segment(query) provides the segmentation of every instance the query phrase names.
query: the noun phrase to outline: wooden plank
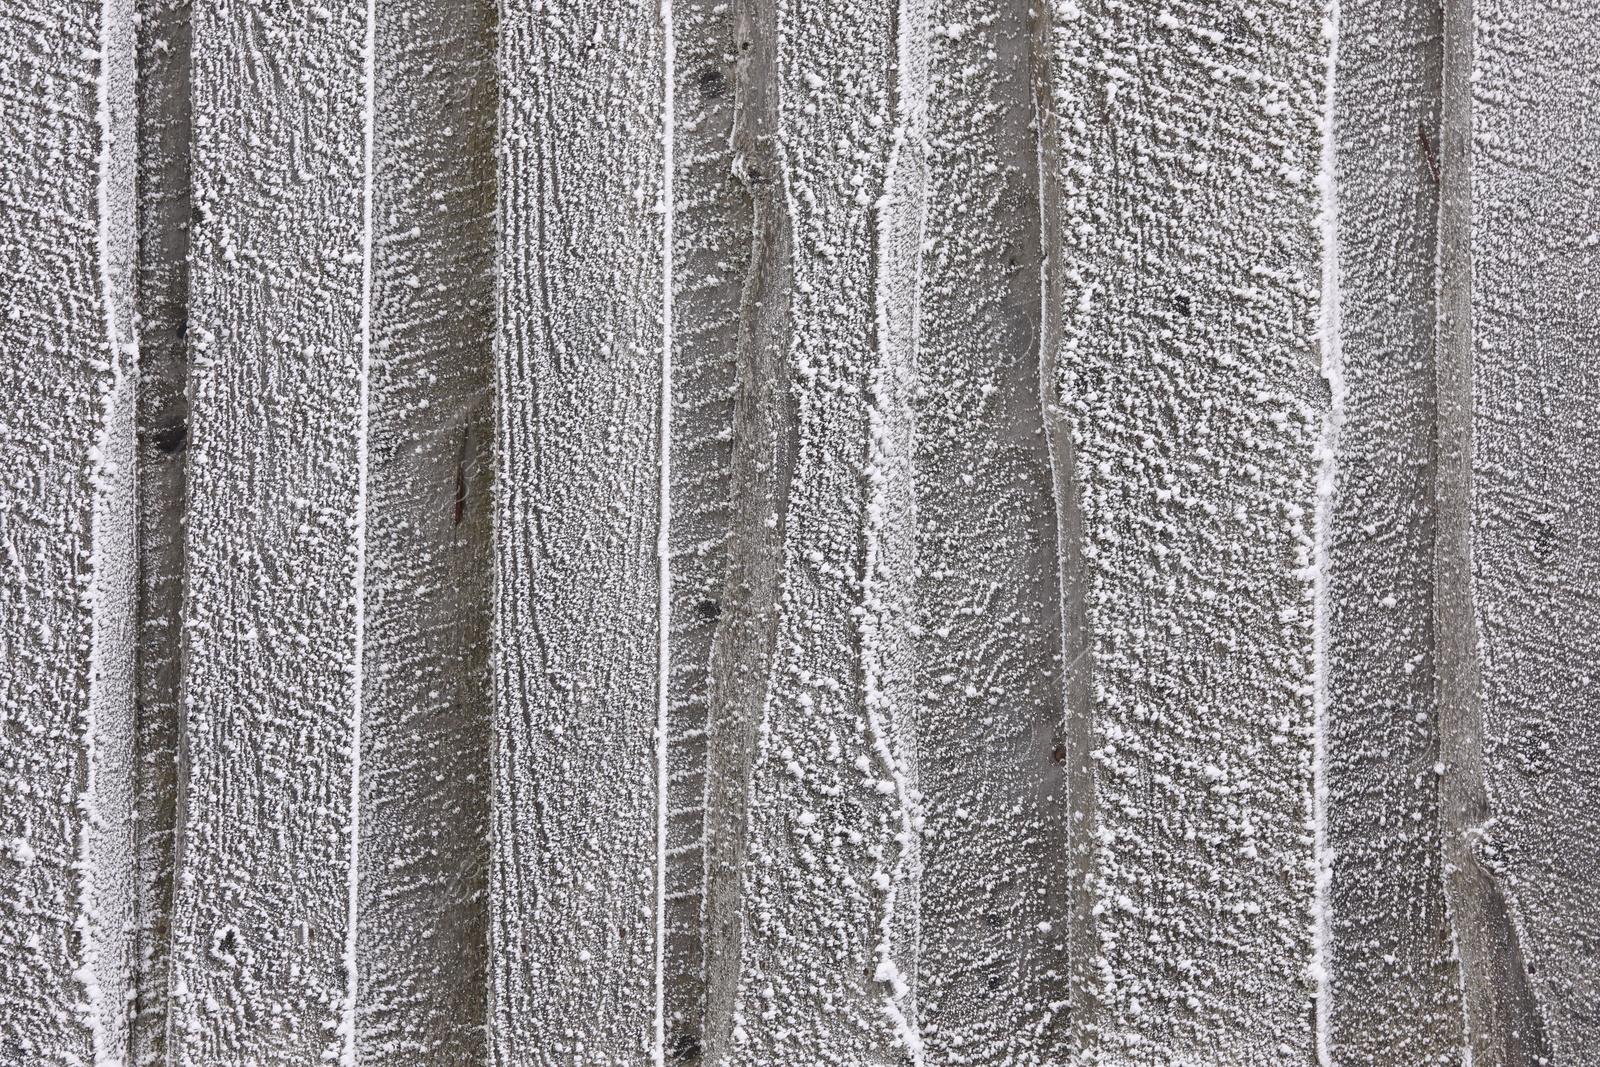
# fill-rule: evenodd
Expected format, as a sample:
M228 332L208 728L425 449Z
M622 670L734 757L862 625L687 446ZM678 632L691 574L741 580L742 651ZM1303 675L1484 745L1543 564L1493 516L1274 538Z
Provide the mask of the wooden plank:
M1592 904L1599 860L1589 801L1600 783L1591 728L1595 657L1600 648L1595 562L1600 552L1595 401L1600 385L1593 362L1597 223L1590 202L1596 130L1588 107L1600 37L1582 12L1481 2L1447 4L1443 237L1444 309L1440 382L1440 617L1446 882L1463 973L1470 1047L1474 1063L1513 1064L1580 1060L1600 1037L1593 1012L1600 916Z
M729 5L686 4L675 8L674 143L671 501L671 615L665 912L662 1006L665 1055L675 1063L693 1063L701 1055L704 1037L705 991L706 817L707 763L712 649L728 593L733 550L733 429L741 308L752 251L752 201L733 173L735 17Z
M1087 833L1071 847L1088 850L1089 876L1075 888L1074 1023L1082 1043L1110 1063L1192 1059L1253 1065L1310 1060L1312 851L1310 794L1312 559L1317 446L1328 401L1316 337L1322 264L1316 187L1327 58L1320 5L1306 3L1127 5L1107 2L1057 4L1055 105L1060 117L1057 160L1062 328L1054 383L1072 430L1072 490L1081 509L1081 582L1089 655L1086 699L1067 714L1087 717L1091 747L1068 755L1092 782Z
M359 970L357 1057L363 1063L436 1065L484 1063L487 1055L488 954L488 809L493 690L489 667L492 600L491 517L493 410L495 107L493 4L484 0L384 5L377 8L373 183L373 320L360 798L361 818L357 960Z
M1329 853L1322 952L1324 993L1320 1011L1323 1053L1334 1063L1450 1062L1464 1039L1459 983L1443 890L1438 730L1433 588L1436 413L1435 395L1436 257L1438 236L1442 12L1435 4L1346 3L1340 6L1333 117L1337 287L1334 296L1334 470L1330 496L1322 501L1324 537L1321 763L1323 845Z
M915 397L917 696L919 775L928 827L922 862L918 999L923 1037L930 1062L1065 1062L1072 1048L1067 935L1070 931L1063 627L1059 525L1052 454L1058 425L1047 438L1040 358L1046 335L1045 251L1039 164L1041 135L1034 88L1048 95L1048 18L1021 0L997 5L948 0L932 5L928 101L926 215L918 265L916 393Z
M356 9L261 27L231 21L227 8L206 13L196 25L196 142L202 222L191 311L194 359L187 607L185 803L177 931L176 1057L319 1055L404 1062L470 1062L483 1055L487 941L486 848L489 759L489 347L492 334L492 90L486 9L469 5L460 10ZM320 81L241 75L235 38L260 31L271 47L260 54L268 67L322 69Z
M329 7L268 9L236 4L203 5L194 10L190 356L184 638L182 798L178 829L169 1058L176 1064L354 1060L356 779L360 749L367 430L365 407L370 349L372 24L367 6L342 2Z
M907 656L911 479L904 430L910 367L908 217L915 217L917 175L891 165L891 153L909 118L894 72L917 84L918 10L809 7L753 2L737 6L735 171L753 199L755 239L743 301L735 414L732 571L713 653L707 825L707 1056L714 1062L888 1062L919 1053L914 1021L917 807Z
M523 2L186 6L179 0L75 1L0 13L0 262L16 293L0 330L0 467L0 646L0 1057L59 1063L494 1063L1357 1062L1565 1063L1595 1045L1594 752L1586 729L1597 617L1592 153L1593 33L1580 12L1463 2L1317 5L903 0L891 6Z
M180 714L185 481L184 475L187 439L187 298L188 294L190 5L184 0L144 0L137 6L139 251L137 286L140 344L138 399L138 546L139 594L137 648L136 798L138 955L128 1057L138 1067L166 1063L174 853Z
M667 212L667 12L648 2L559 4L509 2L500 5L500 242L495 621L497 649L491 869L493 972L490 1026L493 1058L501 1063L642 1062L660 1043L658 906L663 731L661 548L666 297L664 271Z
M0 434L0 539L5 561L0 617L0 791L0 1055L17 1062L63 1063L120 1061L126 1047L135 871L132 834L133 656L136 597L134 486L134 390L138 353L131 298L135 236L133 187L133 24L131 4L113 3L13 4L0 13L0 139L7 147L0 169L0 268L8 282L8 311L0 322L0 394L5 396Z

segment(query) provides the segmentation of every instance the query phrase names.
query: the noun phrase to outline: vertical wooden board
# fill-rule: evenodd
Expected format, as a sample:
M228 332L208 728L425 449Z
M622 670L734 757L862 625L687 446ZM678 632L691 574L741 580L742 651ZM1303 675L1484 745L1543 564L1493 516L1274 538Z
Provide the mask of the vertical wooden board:
M361 598L366 449L368 130L371 40L367 8L359 4L271 8L224 2L195 8L193 24L193 225L188 339L191 363L187 493L181 806L173 926L171 1061L180 1064L299 1062L353 1058L354 792L362 685Z
M1443 892L1434 640L1435 285L1440 173L1441 12L1435 3L1346 3L1340 5L1333 122L1336 285L1333 296L1335 424L1332 495L1322 501L1324 569L1321 776L1324 846L1329 853L1322 954L1324 996L1319 1021L1325 1055L1335 1064L1456 1063L1462 1054L1462 1009Z
M643 1063L658 1043L658 855L661 595L658 550L663 468L660 446L664 327L665 160L663 151L666 62L664 13L653 3L538 2L500 5L500 236L495 621L497 649L491 876L493 975L490 1026L493 1059L500 1064Z
M183 556L184 468L187 441L186 348L188 278L190 5L184 0L141 0L137 41L138 113L139 250L136 293L140 340L137 422L138 590L136 768L137 957L136 998L132 1003L129 1061L139 1067L166 1063L174 829L176 816Z
M1067 814L1063 775L1066 753L1058 518L1041 392L1045 266L1034 73L1044 70L1038 11L1022 0L996 5L947 0L932 5L928 88L926 220L920 248L915 409L917 680L920 787L926 796L927 839L923 846L918 990L921 1028L930 1062L1055 1063L1069 1057Z
M1310 786L1313 519L1317 444L1328 403L1316 338L1322 258L1316 189L1328 46L1320 3L1143 6L1099 1L1055 5L1062 325L1056 387L1071 426L1089 655L1088 700L1067 715L1088 716L1093 747L1075 755L1092 775L1091 832L1073 846L1094 849L1075 918L1090 928L1073 966L1080 1039L1098 1062L1276 1064L1313 1058L1310 975L1313 862Z
M730 5L689 3L674 8L674 146L671 500L671 616L664 961L663 978L664 1050L670 1062L693 1063L703 1055L705 998L706 790L712 644L727 601L732 548L734 400L741 306L752 249L752 203L732 169L736 49L733 12Z
M494 326L494 8L487 0L382 5L375 28L373 317L360 800L357 1057L362 1062L440 1066L485 1063L488 959L488 813L492 695L489 665L491 609L492 345Z
M735 171L753 196L755 233L742 317L734 431L733 567L713 655L712 790L708 792L708 1056L717 1063L894 1062L914 1053L915 771L895 662L906 613L892 613L907 560L897 541L909 488L889 423L907 370L903 329L890 340L884 281L885 240L901 240L897 209L884 197L896 128L906 134L894 76L898 47L893 9L751 3L739 6Z
M7 281L7 313L0 322L0 470L0 539L5 565L0 605L0 818L0 1055L15 1062L67 1063L119 1061L126 1053L134 868L131 829L134 611L133 395L138 353L130 302L134 236L132 10L118 3L14 4L0 14L0 144L0 267Z
M787 374L793 282L791 205L782 178L778 132L778 6L769 2L744 2L733 7L734 67L731 171L750 212L750 241L744 258L735 338L726 579L710 650L704 804L704 888L702 957L705 980L702 1049L706 1063L721 1064L743 1056L748 1038L739 1009L745 947L747 862L752 853L749 828L753 763L777 632L784 560L784 526L795 462L794 399Z
M1447 751L1442 772L1482 796L1482 809L1463 806L1447 813L1446 828L1463 846L1455 863L1476 876L1477 944L1462 944L1475 1063L1578 1062L1600 1043L1600 1026L1591 1010L1600 988L1594 957L1600 942L1600 911L1594 904L1600 859L1591 801L1600 787L1600 751L1591 724L1600 646L1600 591L1595 574L1600 552L1600 373L1595 364L1600 219L1593 202L1597 128L1592 106L1600 35L1588 11L1480 2L1446 9L1460 32L1453 57L1467 80L1447 102L1447 121L1458 121L1471 203L1452 202L1461 226L1470 216L1470 241L1451 246L1456 295L1471 301L1470 335L1452 334L1453 351L1451 459L1466 463L1444 504L1464 528L1465 567L1440 578L1470 583L1471 610L1449 618L1458 646L1476 659L1476 710L1454 704L1446 712L1482 731L1476 750Z

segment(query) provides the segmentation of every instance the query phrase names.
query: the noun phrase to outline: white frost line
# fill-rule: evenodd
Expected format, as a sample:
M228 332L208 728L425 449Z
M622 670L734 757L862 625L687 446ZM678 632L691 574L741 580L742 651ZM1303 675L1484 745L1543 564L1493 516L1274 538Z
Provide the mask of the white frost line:
M351 739L347 923L344 952L347 983L341 1021L343 1036L341 1067L357 1067L356 1013L358 990L357 968L359 881L361 752L364 691L364 647L370 360L372 335L374 156L376 0L367 0L365 7L366 28L363 57L363 111L362 260L356 456L357 478L353 536L355 549L354 596L354 632L353 713Z
M658 641L656 741L656 877L654 911L654 991L652 1061L658 1067L665 1063L665 989L666 887L668 848L668 748L671 591L670 543L671 503L671 437L674 307L673 302L674 228L675 43L672 0L661 0L660 13L664 34L662 124L662 292L660 372L661 376L659 460L659 508L657 542L658 584Z
M1340 343L1338 225L1336 173L1337 153L1335 110L1335 86L1340 0L1329 0L1323 33L1328 42L1322 133L1322 155L1319 177L1321 204L1319 222L1322 244L1321 308L1318 328L1323 374L1330 387L1330 410L1325 414L1319 443L1313 572L1313 728L1312 792L1313 838L1315 869L1311 973L1317 990L1314 1036L1316 1058L1321 1067L1332 1064L1328 1040L1331 986L1328 955L1331 932L1331 857L1327 836L1327 744L1329 623L1330 617L1328 548L1331 539L1337 474L1337 448L1346 400Z
M914 352L918 339L921 286L921 238L926 225L927 198L921 182L915 190L904 190L908 166L904 154L912 142L921 143L925 101L906 92L909 81L919 93L925 84L925 71L915 50L921 35L913 32L902 2L896 51L894 106L895 120L882 198L876 206L880 272L875 292L875 313L879 343L879 359L869 387L868 426L868 464L873 471L867 526L863 602L867 610L861 625L865 674L864 702L875 747L894 786L902 841L881 917L876 980L888 984L883 1009L915 1067L924 1064L924 1045L915 1019L908 1017L900 1002L910 990L895 959L894 931L901 886L918 875L912 852L917 836L913 817L916 805L906 771L889 744L891 724L879 710L890 710L881 686L884 679L880 623L887 614L878 598L882 570L882 533L889 506L887 482L892 465L886 443L891 439L888 408L901 394L896 375L910 370L895 363L894 350ZM885 286L901 279L902 250L909 246L912 260L909 293L889 294ZM917 209L915 241L905 240L902 210L910 203ZM889 303L896 294L908 304L903 334L897 329ZM911 163L913 174L925 174L919 163ZM891 258L895 269L883 269Z
M90 1031L92 1053L97 1064L119 1065L122 1059L112 1048L118 1028L108 1025L106 991L100 985L94 829L101 817L95 806L96 739L99 710L107 680L104 658L103 582L106 562L105 530L110 491L118 470L110 457L113 423L126 381L122 358L137 358L136 343L130 343L126 352L120 344L111 242L113 143L111 100L112 24L117 7L116 0L102 0L99 11L96 93L96 120L99 131L96 196L96 269L99 275L103 322L112 387L101 399L101 418L89 456L91 465L90 566L90 609L89 688L83 737L85 776L83 800L87 806L78 829L78 903L81 916L89 920L82 930L82 958L74 976L84 988L85 1020ZM110 999L111 1011L123 1011L117 996Z

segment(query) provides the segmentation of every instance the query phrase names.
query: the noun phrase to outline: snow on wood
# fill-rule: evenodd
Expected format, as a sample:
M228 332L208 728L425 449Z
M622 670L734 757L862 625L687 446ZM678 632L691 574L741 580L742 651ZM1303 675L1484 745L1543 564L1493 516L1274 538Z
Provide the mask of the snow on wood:
M1037 119L1049 120L1034 92L1047 90L1046 18L1021 0L998 5L945 0L930 7L926 141L927 188L915 205L925 212L918 262L915 410L916 538L915 635L919 774L926 819L920 897L919 1022L930 1062L1062 1063L1072 1052L1068 957L1070 924L1064 670L1059 519L1042 400L1041 347L1047 343L1045 275Z
M658 911L660 715L660 529L663 457L660 450L665 329L665 50L663 13L654 3L519 3L500 5L499 258L495 536L496 731L492 783L492 1052L503 1063L642 1062L658 1044Z
M492 693L488 652L491 615L492 347L494 316L494 7L486 0L390 4L377 6L373 173L373 340L369 424L359 863L357 1058L375 1064L475 1063L487 1058L488 812Z
M1459 985L1443 892L1438 731L1434 614L1436 249L1440 180L1441 11L1435 3L1347 3L1341 4L1334 88L1334 214L1337 281L1329 324L1335 409L1332 494L1324 498L1324 623L1321 800L1328 864L1322 956L1326 1000L1319 1006L1325 1053L1333 1063L1454 1062L1463 1038Z
M367 367L369 363L371 20L367 6L346 3L308 9L199 4L193 14L192 274L187 337L191 362L187 483L182 785L173 927L171 1061L181 1064L354 1060L355 785L360 751Z
M1593 1011L1600 924L1592 887L1600 859L1591 808L1600 773L1591 720L1599 637L1595 577L1600 519L1594 342L1597 221L1589 176L1596 133L1589 103L1600 39L1586 12L1488 2L1445 6L1443 289L1440 386L1440 568L1441 709L1446 885L1463 974L1469 1043L1474 1063L1578 1062L1600 1039Z
M134 390L138 351L131 304L134 255L133 24L131 4L109 2L10 5L0 16L0 145L0 271L7 287L7 313L0 322L1 384L6 401L0 412L0 542L5 558L0 627L5 667L0 678L0 946L0 1054L16 1062L121 1062L126 1044L134 939L133 791L135 550Z
M1312 837L1310 778L1313 527L1317 444L1328 402L1316 332L1322 259L1317 176L1329 46L1320 3L1174 4L1164 8L1064 1L1055 5L1055 108L1060 118L1057 166L1062 323L1055 388L1072 431L1072 490L1082 511L1079 584L1088 634L1088 699L1067 714L1088 717L1092 748L1071 754L1093 779L1085 830L1071 847L1090 850L1088 877L1076 889L1074 921L1087 927L1072 965L1077 1038L1105 1062L1219 1061L1259 1065L1311 1059Z

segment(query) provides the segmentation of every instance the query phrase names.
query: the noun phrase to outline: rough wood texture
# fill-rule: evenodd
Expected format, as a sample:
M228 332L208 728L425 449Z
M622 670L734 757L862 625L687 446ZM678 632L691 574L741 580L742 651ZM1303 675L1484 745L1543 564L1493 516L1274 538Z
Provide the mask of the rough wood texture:
M1062 329L1055 382L1075 446L1071 485L1082 510L1080 587L1088 634L1088 700L1066 714L1088 717L1093 748L1072 754L1093 773L1088 832L1071 847L1092 849L1092 862L1074 903L1091 932L1073 962L1076 1039L1108 1063L1211 1061L1261 1065L1312 1059L1309 908L1312 903L1310 770L1314 452L1328 402L1316 340L1321 264L1316 188L1327 52L1319 9L1300 3L1138 6L1107 2L1056 4L1055 101L1059 122L1059 213Z
M1600 37L1588 17L1563 9L1463 2L1447 5L1445 106L1444 316L1442 336L1440 626L1453 658L1441 664L1446 848L1451 908L1462 964L1470 1045L1474 1064L1510 1065L1579 1062L1600 1038L1592 1010L1600 916L1592 904L1597 855L1589 802L1600 782L1589 722L1599 639L1594 568L1600 550L1595 399L1600 386L1591 357L1596 291L1586 280L1596 263L1597 225L1589 194L1595 130L1588 103Z
M422 1067L1136 1065L1582 1064L1594 1032L1597 757L1587 724L1600 646L1593 186L1595 32L1581 10L1496 0L1166 1L786 0L25 0L0 14L0 549L0 1063L158 1067L338 1062Z
M1327 336L1334 396L1332 483L1322 485L1323 660L1320 752L1324 847L1328 853L1320 967L1325 999L1320 1006L1324 1052L1335 1064L1458 1063L1463 1036L1459 985L1443 892L1434 608L1436 414L1435 389L1436 268L1440 181L1440 100L1443 48L1441 11L1436 4L1343 3L1333 91L1333 277ZM1400 1031L1392 1024L1397 1012L1409 1021Z
M897 205L891 155L906 119L894 10L753 2L735 6L739 56L734 170L755 201L754 240L742 311L734 432L733 571L713 654L708 853L708 1054L713 1062L892 1062L919 1051L914 1029L916 792L906 690L904 589L909 455L894 431L909 366L909 332L888 320L908 307L900 215L918 201Z
M138 6L138 164L139 250L137 299L140 345L137 414L138 555L139 585L136 694L136 844L138 928L136 998L131 1004L130 1061L138 1067L166 1064L178 749L184 555L185 465L188 428L186 335L188 306L190 47L190 7L186 0L143 0Z
M353 1061L356 784L360 746L367 443L366 397L370 342L370 142L372 26L368 9L353 2L302 12L229 3L197 6L193 16L193 205L184 634L182 803L178 827L169 1057L177 1064Z
M492 704L489 633L492 607L492 345L495 311L493 4L485 0L390 4L377 7L373 164L372 382L370 391L359 858L357 1059L370 1064L464 1065L484 1063L487 1051L488 813Z
M1046 303L1039 137L1049 18L1023 1L995 5L950 0L932 5L925 154L928 176L918 262L915 411L916 519L916 692L921 788L926 795L921 894L920 1026L931 1062L1054 1063L1070 1055L1068 827L1061 576L1051 437L1047 439L1042 401Z
M135 548L134 443L137 346L132 297L135 253L133 23L130 3L10 4L0 15L0 267L8 305L0 321L0 540L5 566L0 598L0 946L0 1057L16 1063L96 1062L125 1055L134 943L135 885L133 830Z
M736 1010L746 919L743 906L752 772L758 730L776 634L786 517L793 474L796 430L788 370L789 318L793 291L793 225L781 170L776 82L778 7L760 0L733 6L735 71L732 174L749 203L751 234L744 260L734 353L734 404L729 425L732 447L728 527L728 572L713 639L707 683L708 706L705 802L703 947L706 988L702 1043L707 1063L721 1063L741 1053L734 1036L743 1033Z
M674 78L673 358L671 472L671 644L669 690L668 772L663 998L664 1051L673 1063L696 1063L703 1051L706 973L707 802L712 649L724 611L743 598L729 586L730 565L738 548L734 533L735 392L738 380L742 299L752 255L752 200L734 173L736 41L734 12L729 5L688 4L676 9L676 68Z
M500 6L500 242L495 625L498 644L493 790L491 1043L495 1062L506 1064L641 1063L659 1045L657 916L661 736L659 527L663 472L660 444L666 335L663 279L666 201L663 113L666 79L663 11L648 3L554 5L514 2Z

